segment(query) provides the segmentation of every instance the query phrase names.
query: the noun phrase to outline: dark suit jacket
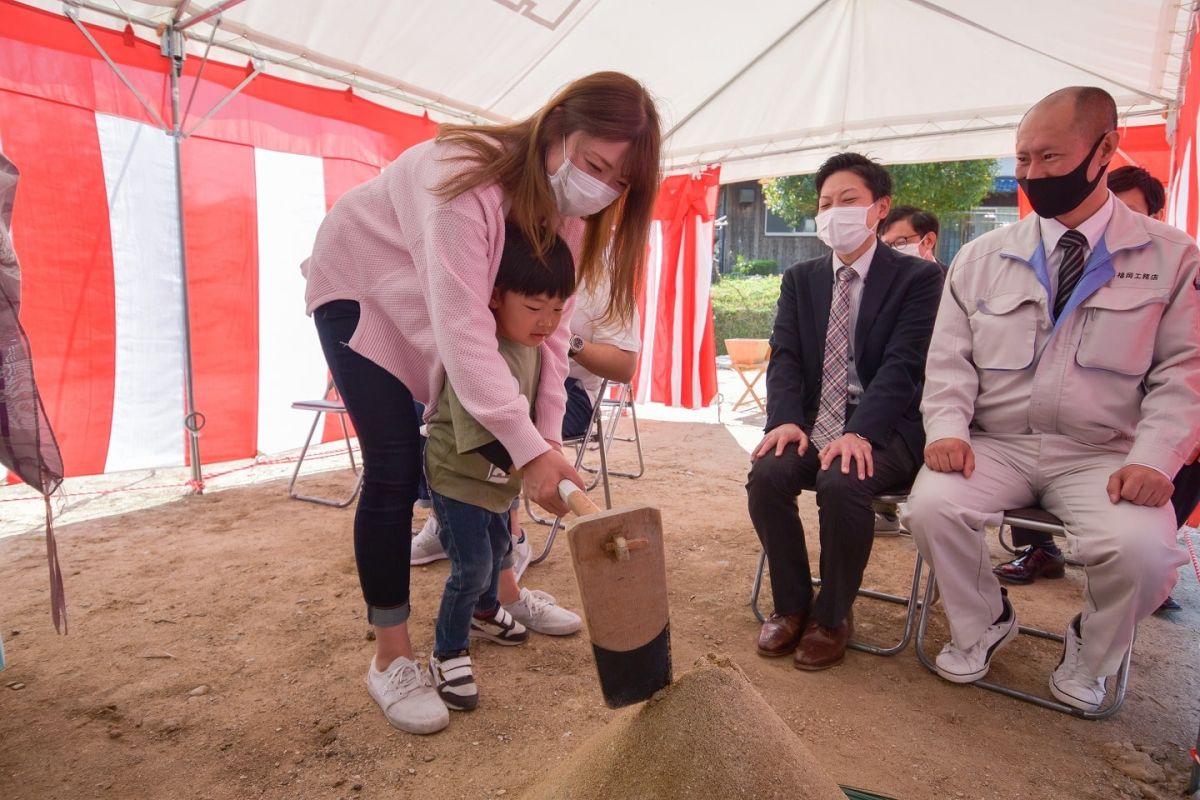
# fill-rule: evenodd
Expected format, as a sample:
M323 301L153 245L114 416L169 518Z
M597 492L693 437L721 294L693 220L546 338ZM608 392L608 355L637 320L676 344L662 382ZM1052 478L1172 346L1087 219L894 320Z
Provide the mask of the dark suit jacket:
M876 449L887 445L895 432L900 435L917 461L923 460L924 432L919 408L926 357L945 275L937 263L901 254L879 242L864 283L853 340L855 367L864 390L845 430L868 438ZM833 294L833 253L793 265L784 273L771 342L772 350L767 372L767 431L786 423L794 423L810 434L819 408L826 332Z

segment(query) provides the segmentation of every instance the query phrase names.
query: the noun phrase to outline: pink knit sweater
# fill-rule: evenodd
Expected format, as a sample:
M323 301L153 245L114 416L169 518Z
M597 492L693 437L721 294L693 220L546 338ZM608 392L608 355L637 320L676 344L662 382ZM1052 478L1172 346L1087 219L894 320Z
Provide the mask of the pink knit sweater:
M318 231L312 256L300 267L307 280L307 313L332 300L347 299L359 302L362 317L348 346L401 379L416 399L431 408L447 375L467 411L498 438L519 468L549 448L546 440L561 441L569 327L564 323L545 344L534 425L528 406L498 349L494 319L488 307L504 241L505 197L499 184L478 188L445 202L431 191L466 167L466 162L446 160L462 148L430 141L409 148L374 179L345 193L329 212ZM582 220L569 217L559 231L578 259L583 229ZM564 322L571 318L572 301L563 316Z

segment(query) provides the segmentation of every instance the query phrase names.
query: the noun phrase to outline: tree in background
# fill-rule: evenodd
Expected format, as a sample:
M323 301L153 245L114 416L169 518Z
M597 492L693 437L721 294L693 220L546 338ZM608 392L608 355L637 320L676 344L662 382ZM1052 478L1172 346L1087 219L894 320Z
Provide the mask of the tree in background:
M990 193L997 164L996 160L972 160L887 166L894 183L893 205L913 205L933 213L941 220L955 213L965 212L976 206ZM815 216L817 203L814 174L781 177L764 183L764 197L770 210L798 229L805 218Z

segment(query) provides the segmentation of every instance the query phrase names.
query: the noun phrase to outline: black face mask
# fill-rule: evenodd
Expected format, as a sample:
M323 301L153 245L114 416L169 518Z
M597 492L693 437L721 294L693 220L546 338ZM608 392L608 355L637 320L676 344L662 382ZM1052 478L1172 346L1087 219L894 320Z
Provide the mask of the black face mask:
M1108 164L1102 165L1094 179L1088 181L1087 171L1091 161L1104 139L1105 134L1098 139L1082 162L1070 172L1064 175L1031 179L1018 179L1018 184L1027 196L1034 211L1039 216L1045 218L1055 218L1068 213L1080 205L1096 187L1107 169Z

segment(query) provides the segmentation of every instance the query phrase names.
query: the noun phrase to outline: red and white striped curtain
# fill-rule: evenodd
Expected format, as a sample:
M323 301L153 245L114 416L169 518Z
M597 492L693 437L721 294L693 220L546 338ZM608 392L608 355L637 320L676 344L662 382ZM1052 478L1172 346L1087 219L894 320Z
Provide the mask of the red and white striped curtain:
M179 250L185 244L196 407L208 419L200 438L202 461L211 462L294 448L302 443L312 418L290 410L291 401L322 396L327 373L314 328L303 312L304 282L299 270L326 210L345 190L370 178L407 146L432 136L436 127L426 119L389 110L350 95L261 76L182 145L184 236L180 232L173 143L68 19L0 0L0 148L23 171L13 215L13 238L24 268L21 320L28 332L43 399L61 446L68 476L185 464L183 289ZM169 119L168 63L155 46L109 31L91 31L162 118ZM185 129L246 75L242 69L210 62ZM181 87L187 98L199 59L191 59Z
M706 407L717 394L716 353L710 292L714 226L720 168L712 168L695 175L668 176L660 189L651 230L645 281L639 302L642 344L635 384L635 397L638 402L650 401L690 408Z

